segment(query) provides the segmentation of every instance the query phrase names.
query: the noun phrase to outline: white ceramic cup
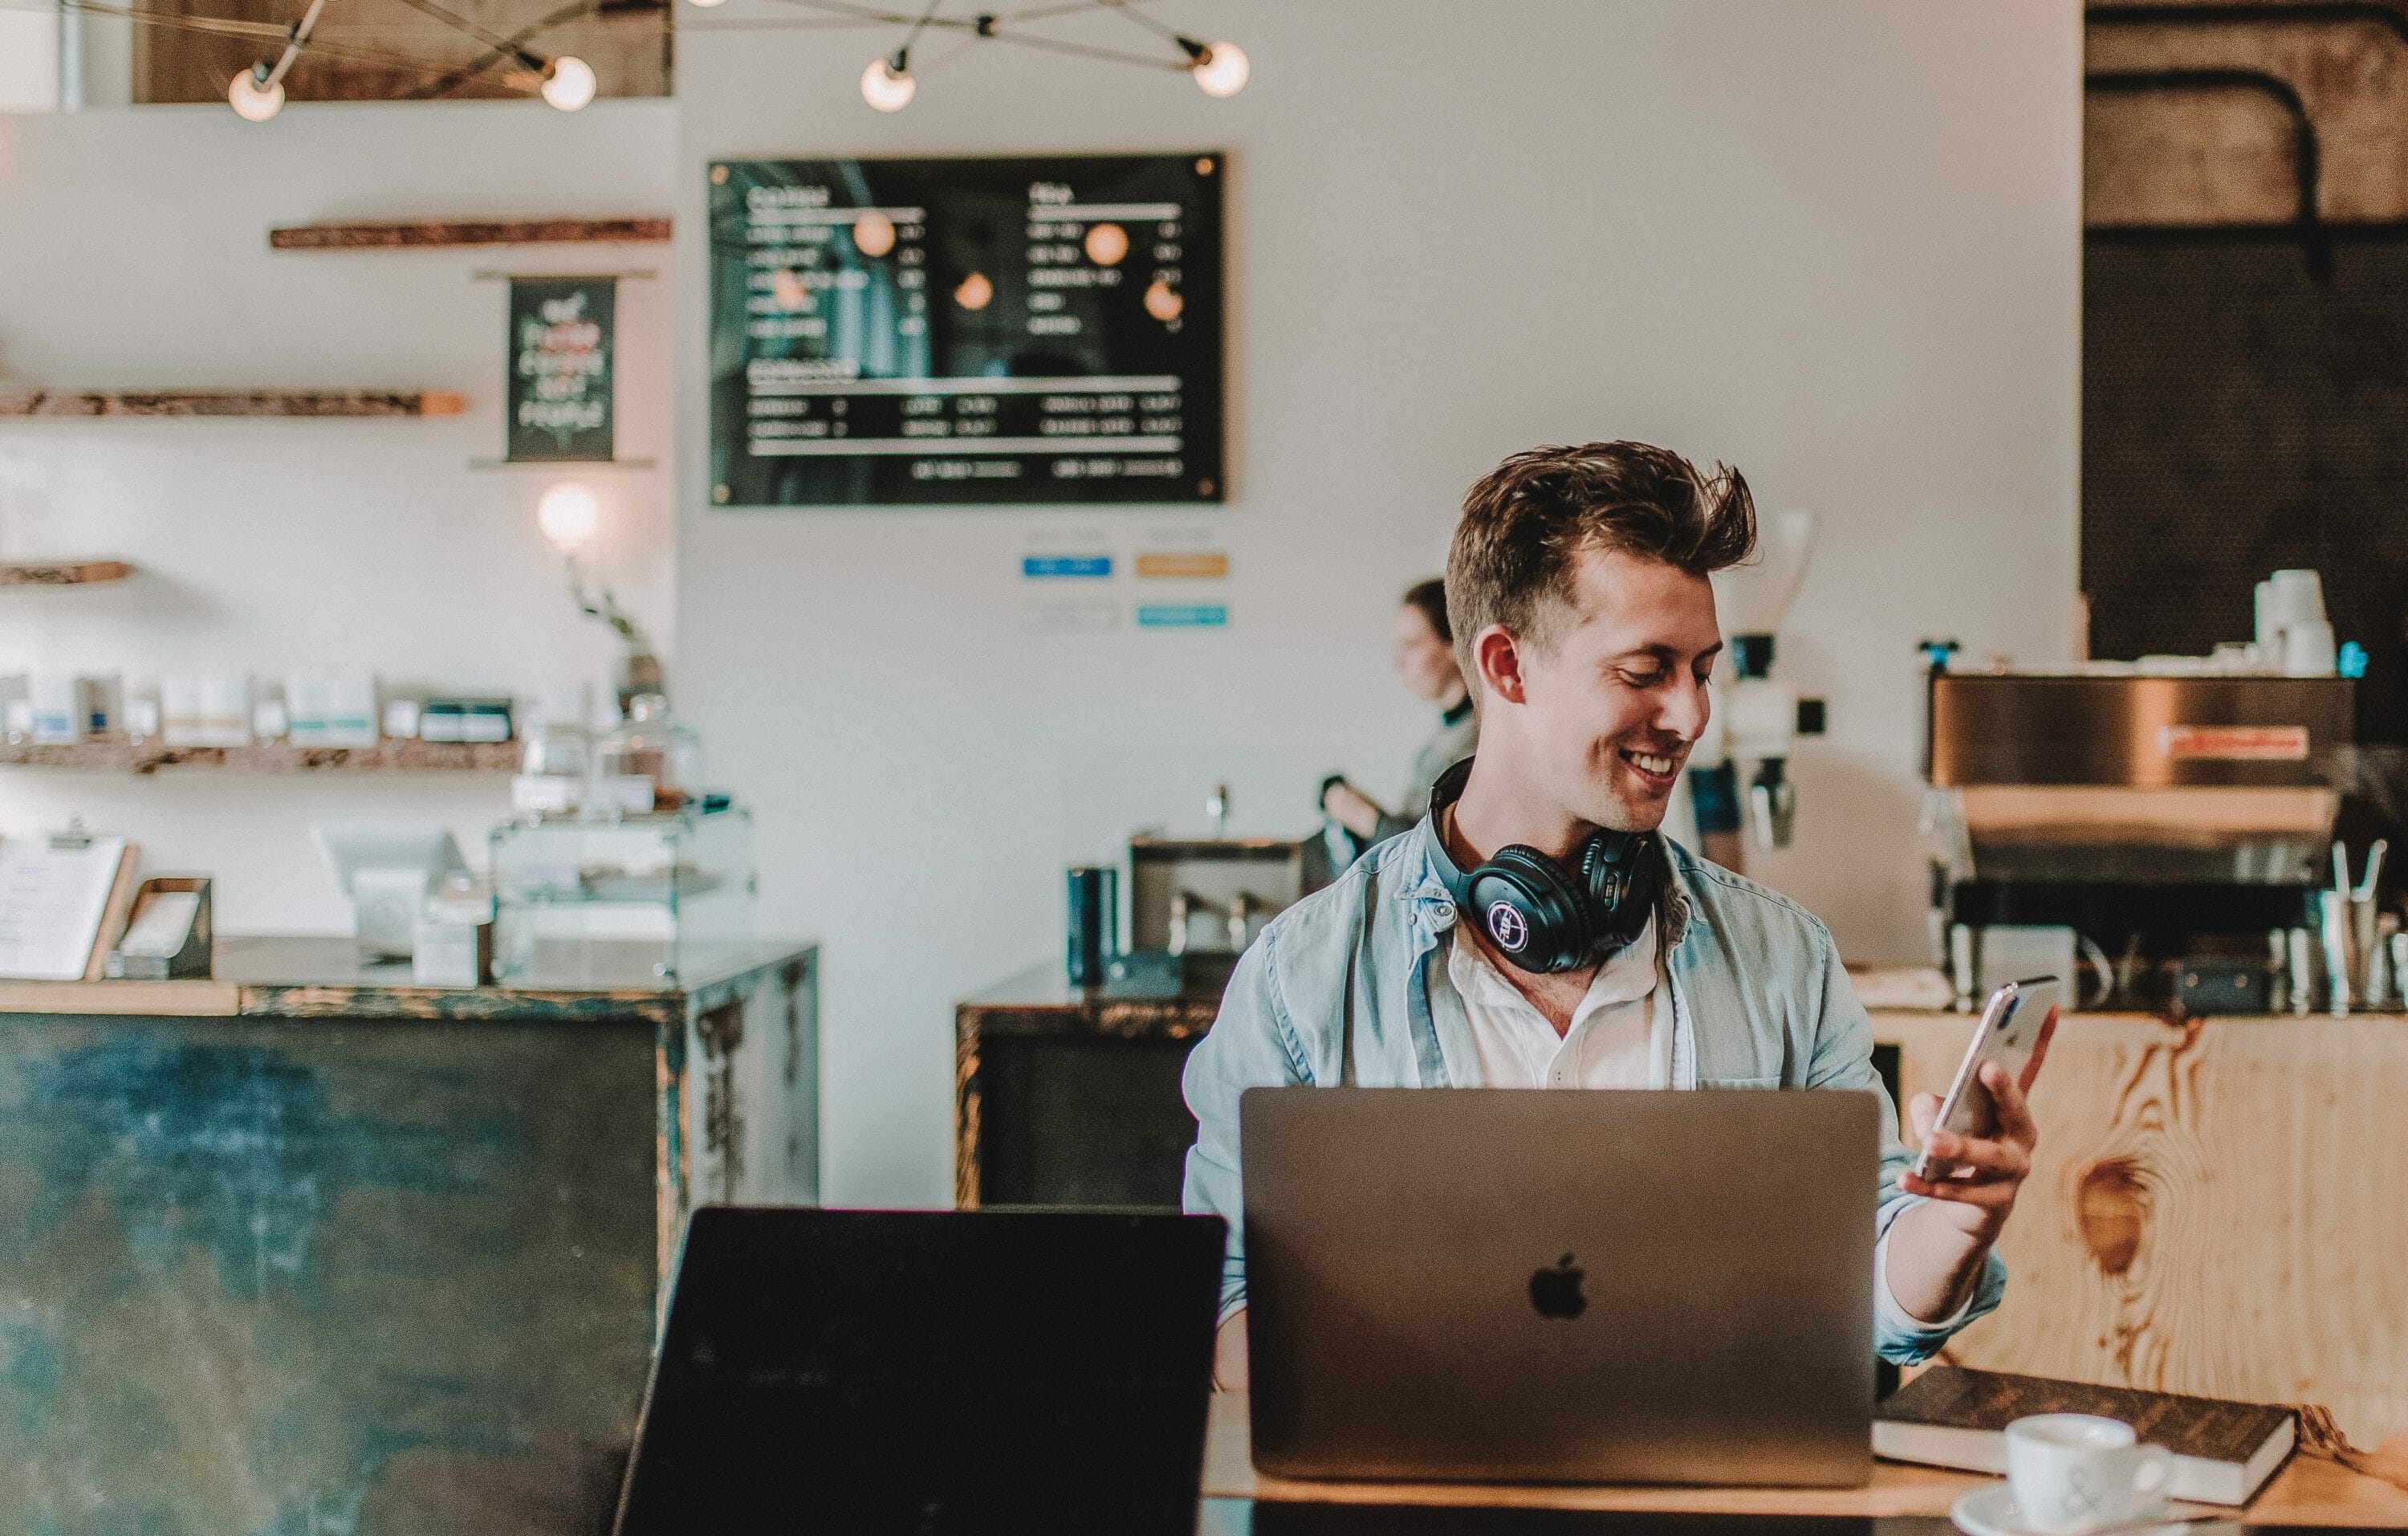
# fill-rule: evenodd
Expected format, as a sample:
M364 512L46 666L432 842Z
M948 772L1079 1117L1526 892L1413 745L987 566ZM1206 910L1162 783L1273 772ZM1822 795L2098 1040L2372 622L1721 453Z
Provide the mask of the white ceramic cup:
M2020 1524L2027 1529L2057 1536L2077 1536L2147 1518L2161 1508L2172 1463L2172 1454L2161 1447L2137 1444L2134 1428L2121 1420L2086 1414L2059 1414L2029 1416L2014 1421L2006 1429L2008 1474Z
M2328 618L2319 573L2313 569L2286 569L2274 571L2268 580L2270 614L2276 625L2285 626L2302 622L2321 621Z

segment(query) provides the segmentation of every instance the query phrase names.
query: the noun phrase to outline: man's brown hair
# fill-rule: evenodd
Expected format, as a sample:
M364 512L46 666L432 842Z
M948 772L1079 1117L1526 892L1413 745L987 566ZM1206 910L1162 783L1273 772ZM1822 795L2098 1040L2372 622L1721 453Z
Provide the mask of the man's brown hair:
M1454 638L1467 679L1477 675L1469 646L1485 626L1499 623L1521 640L1552 644L1550 604L1570 602L1574 564L1583 551L1618 551L1700 576L1746 561L1756 548L1756 514L1748 485L1737 470L1717 463L1707 476L1679 453L1637 442L1616 441L1538 448L1512 455L1470 489L1451 548L1444 582Z

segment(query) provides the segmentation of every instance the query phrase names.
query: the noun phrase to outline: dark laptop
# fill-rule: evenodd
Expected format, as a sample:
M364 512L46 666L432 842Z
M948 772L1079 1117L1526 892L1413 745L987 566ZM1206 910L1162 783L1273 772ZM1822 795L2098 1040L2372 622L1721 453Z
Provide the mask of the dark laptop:
M614 1529L619 1536L833 1532L923 1536L1032 1530L1189 1533L1196 1529L1225 1228L1218 1217L1104 1213L896 1213L720 1207L698 1210L691 1220Z

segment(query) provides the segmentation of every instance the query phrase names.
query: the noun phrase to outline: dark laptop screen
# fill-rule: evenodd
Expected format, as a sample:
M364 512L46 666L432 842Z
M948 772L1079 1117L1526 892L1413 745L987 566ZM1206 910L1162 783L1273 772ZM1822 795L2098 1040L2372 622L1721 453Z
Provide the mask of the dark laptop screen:
M616 1529L620 1536L977 1532L1034 1529L1187 1533L1196 1526L1224 1229L1218 1217L1091 1213L895 1213L706 1208L691 1221Z

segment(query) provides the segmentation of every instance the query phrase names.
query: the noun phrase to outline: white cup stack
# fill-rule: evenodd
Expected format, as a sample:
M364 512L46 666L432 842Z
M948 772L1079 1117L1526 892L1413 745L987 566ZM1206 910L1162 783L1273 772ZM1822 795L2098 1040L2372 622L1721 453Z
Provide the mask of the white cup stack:
M2327 616L2318 571L2308 569L2279 569L2256 587L2257 651L2267 665L2279 667L2284 675L2298 677L2331 676L2337 668L2337 651L2334 631Z

